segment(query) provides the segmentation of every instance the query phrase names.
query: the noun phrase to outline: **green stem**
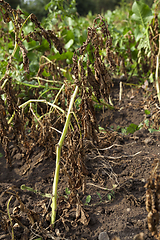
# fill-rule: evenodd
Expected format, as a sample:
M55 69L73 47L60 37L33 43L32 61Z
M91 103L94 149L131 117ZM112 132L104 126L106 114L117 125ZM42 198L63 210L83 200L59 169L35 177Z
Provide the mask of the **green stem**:
M22 108L27 106L27 105L33 102L42 102L47 104L57 109L63 113L64 115L64 110L56 105L46 101L45 99L38 100L34 99L31 99L19 106L19 108Z
M20 29L19 34L19 38L20 38L23 28L26 23L32 14L32 12L26 19L23 23Z
M11 117L8 121L8 125L11 124L12 121L15 115L15 111L14 111Z
M60 94L65 86L65 84L63 84L56 96L53 103L51 104L56 104L57 101ZM39 117L39 120L45 116L48 115L52 113L54 108L52 107L54 106L51 106L49 112L48 112L45 114Z
M46 88L46 86L42 85L34 85L22 82L18 81L16 81L17 85L22 85L34 88ZM49 88L49 90L58 90L60 89L56 87L53 87Z
M38 80L38 83L40 79L41 80L47 82L54 83L58 83L63 84L63 82L62 81L58 81L50 80L39 77L35 77L31 78L31 80L34 79ZM40 84L39 83L39 85L40 85Z
M74 102L76 96L78 92L78 86L76 86L73 95L72 94L71 99L67 115L66 120L61 137L56 147L56 166L54 178L53 184L52 199L52 205L51 224L54 228L55 218L56 220L57 201L57 193L59 177L60 165L60 161L61 151L64 140L67 133L70 122L71 116L71 112Z
M159 61L159 55L157 55L156 69L155 80L156 85L157 95L159 103L160 105L160 93L159 86L158 75Z

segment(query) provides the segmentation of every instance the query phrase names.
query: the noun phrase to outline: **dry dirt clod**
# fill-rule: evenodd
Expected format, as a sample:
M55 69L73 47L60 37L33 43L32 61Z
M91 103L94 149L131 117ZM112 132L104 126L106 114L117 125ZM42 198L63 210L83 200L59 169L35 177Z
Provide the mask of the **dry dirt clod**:
M145 144L153 144L153 141L151 137L147 137L144 141Z

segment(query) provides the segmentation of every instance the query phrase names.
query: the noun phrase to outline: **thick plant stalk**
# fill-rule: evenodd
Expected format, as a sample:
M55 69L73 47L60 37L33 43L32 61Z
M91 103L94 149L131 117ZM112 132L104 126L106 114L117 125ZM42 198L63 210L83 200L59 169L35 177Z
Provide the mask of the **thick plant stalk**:
M54 226L55 221L56 217L57 205L57 193L59 177L60 165L60 161L61 151L65 137L67 133L70 122L73 104L78 91L78 86L76 86L73 95L71 97L70 103L67 115L66 120L61 137L56 147L56 166L54 178L53 184L52 197L52 203L51 208L52 206L51 221L51 225Z

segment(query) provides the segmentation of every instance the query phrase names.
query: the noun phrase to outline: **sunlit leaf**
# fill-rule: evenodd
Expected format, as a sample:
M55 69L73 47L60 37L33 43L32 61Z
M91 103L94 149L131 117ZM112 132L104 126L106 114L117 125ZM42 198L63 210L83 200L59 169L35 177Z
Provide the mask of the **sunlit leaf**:
M86 204L89 204L91 200L91 195L88 195L86 198Z
M145 111L146 116L147 115L151 114L150 113L150 112L147 108Z
M109 201L113 198L112 197L111 194L107 194L107 197Z
M64 48L67 50L73 45L74 41L75 40L71 39L65 44Z
M131 19L136 21L136 22L140 24L145 28L146 28L146 25L152 20L153 16L152 12L148 5L147 5L144 3L139 1L135 1L133 4L132 8L133 16L132 14Z

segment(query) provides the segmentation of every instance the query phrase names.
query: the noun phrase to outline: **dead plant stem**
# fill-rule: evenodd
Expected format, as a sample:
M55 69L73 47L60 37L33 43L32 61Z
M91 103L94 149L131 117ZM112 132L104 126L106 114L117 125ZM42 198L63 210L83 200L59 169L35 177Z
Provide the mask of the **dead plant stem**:
M14 236L13 224L12 221L9 210L9 205L11 200L13 196L12 194L7 203L7 211L10 222L10 224L12 231L11 235L12 239L13 240L15 239Z

